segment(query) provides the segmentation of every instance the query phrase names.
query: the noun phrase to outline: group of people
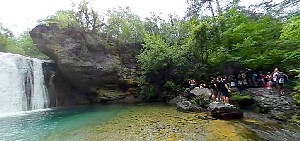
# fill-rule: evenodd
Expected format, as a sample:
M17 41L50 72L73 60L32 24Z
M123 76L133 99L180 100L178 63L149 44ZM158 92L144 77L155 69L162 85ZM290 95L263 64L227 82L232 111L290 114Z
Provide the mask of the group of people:
M251 69L245 68L246 69L241 69L239 73L221 77L222 76L212 77L211 80L206 84L200 84L199 88L207 88L210 90L211 94L211 98L213 102L223 102L227 105L229 105L230 99L230 94L233 88L237 88L241 94L246 87L256 86L259 87L263 87L267 89L276 88L281 95L285 94L284 88L284 84L288 81L288 77L285 73L281 72L280 72L278 68L275 68L273 72L268 72L265 76L262 72L256 73L251 71ZM196 81L192 79L193 80L189 80L190 87L190 91L191 90L196 87Z
M213 77L211 82L210 82L207 84L200 84L199 88L208 88L210 91L211 96L212 100L214 103L222 101L223 102L227 105L231 105L229 104L230 100L230 95L231 89L227 82L226 78L224 77L219 76L217 77ZM190 86L190 90L191 90L196 87L196 81L194 80L190 80L189 82Z
M238 75L238 89L239 87L241 91L246 87L252 87L250 86L259 87L263 87L267 89L269 89L276 88L278 92L282 95L286 94L285 93L284 89L284 85L288 80L288 76L284 73L279 71L278 67L274 69L273 72L269 72L266 74L264 74L260 71L259 73L253 72L251 72L251 70L246 68L246 69L240 71L240 72Z

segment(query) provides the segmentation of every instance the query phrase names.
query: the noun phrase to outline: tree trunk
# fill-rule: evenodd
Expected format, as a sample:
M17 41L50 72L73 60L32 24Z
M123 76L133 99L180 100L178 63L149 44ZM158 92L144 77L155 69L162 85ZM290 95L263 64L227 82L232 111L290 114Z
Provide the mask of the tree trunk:
M214 12L211 1L209 1L209 7L211 11L213 18L215 14L214 13Z
M219 17L221 14L222 16L222 10L220 6L219 0L216 0L216 1L218 12Z

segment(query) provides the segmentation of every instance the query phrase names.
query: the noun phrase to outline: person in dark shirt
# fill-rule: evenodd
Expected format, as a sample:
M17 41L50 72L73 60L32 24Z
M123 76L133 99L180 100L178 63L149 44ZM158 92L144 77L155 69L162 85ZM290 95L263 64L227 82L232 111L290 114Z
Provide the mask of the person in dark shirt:
M216 82L217 84L217 78L215 77L214 76L209 84L211 85L209 85L212 95L212 100L215 104L216 100L218 94L217 87Z
M231 92L229 87L227 83L219 76L216 84L217 86L217 90L218 88L219 95L221 95L222 101L227 105L231 105L229 104L230 98L230 92Z

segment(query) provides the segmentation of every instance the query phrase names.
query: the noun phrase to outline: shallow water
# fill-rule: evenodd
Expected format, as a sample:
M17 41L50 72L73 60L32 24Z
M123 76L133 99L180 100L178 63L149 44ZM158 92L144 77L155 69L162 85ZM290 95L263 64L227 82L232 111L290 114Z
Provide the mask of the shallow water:
M10 115L5 117L0 117L0 140L68 140L72 141L77 140L97 140L108 141L123 140L127 141L144 140L150 141L153 140L187 140L191 141L204 140L281 140L300 140L300 135L299 128L290 129L289 127L273 123L269 124L255 119L247 118L240 120L227 121L221 120L214 120L210 118L203 120L199 118L207 115L204 113L182 113L177 111L176 107L154 104L142 104L140 105L109 105L87 106L39 111L14 115Z
M44 111L29 112L12 114L5 116L0 117L0 140L40 140L52 134L62 133L69 132L75 129L93 124L98 124L102 122L110 119L116 116L116 114L127 106L115 105L100 105L98 106L85 106L69 108L57 109L51 109Z

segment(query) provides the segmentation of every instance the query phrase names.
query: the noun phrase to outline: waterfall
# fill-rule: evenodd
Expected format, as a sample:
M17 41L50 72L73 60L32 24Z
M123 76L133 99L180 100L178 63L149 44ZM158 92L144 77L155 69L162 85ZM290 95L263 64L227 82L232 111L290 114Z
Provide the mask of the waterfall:
M0 114L10 113L14 112L27 111L31 110L49 108L49 100L47 90L44 83L44 78L42 65L43 61L38 59L26 57L20 55L8 53L0 53Z
M31 101L32 101L31 105L32 109L43 109L48 107L49 105L49 100L46 87L44 81L44 77L42 65L43 62L41 60L37 59L33 59L33 72L34 79L33 77L34 82L33 89L33 94L31 97Z

